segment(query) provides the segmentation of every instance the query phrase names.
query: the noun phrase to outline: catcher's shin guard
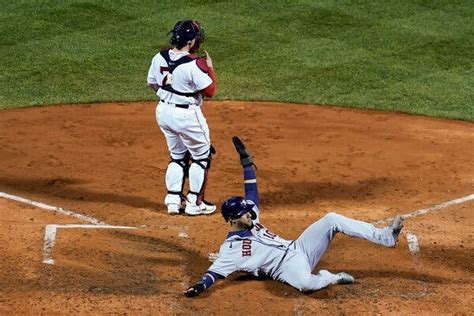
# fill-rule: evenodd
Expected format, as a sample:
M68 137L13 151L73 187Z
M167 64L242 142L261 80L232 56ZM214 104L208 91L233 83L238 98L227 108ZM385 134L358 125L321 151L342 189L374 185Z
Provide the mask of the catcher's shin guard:
M206 188L209 171L211 166L212 154L216 152L212 146L207 157L202 159L197 159L191 158L191 164L189 170L189 186L190 188L188 196L188 201L197 205L200 205L204 200L204 196Z
M166 184L168 193L165 199L165 205L169 206L171 204L177 205L181 205L183 199L183 195L182 193L184 188L185 180L188 175L190 155L189 152L186 152L183 158L179 159L171 158L170 162L169 162L166 174Z

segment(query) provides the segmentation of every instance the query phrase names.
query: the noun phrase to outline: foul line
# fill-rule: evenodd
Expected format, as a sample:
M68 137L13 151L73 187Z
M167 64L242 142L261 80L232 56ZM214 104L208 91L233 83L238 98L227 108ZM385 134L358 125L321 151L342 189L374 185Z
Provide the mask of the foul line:
M401 215L402 219L405 219L422 215L426 214L432 211L435 211L441 209L446 208L452 205L461 204L468 201L473 200L474 200L474 194L471 194L466 196L456 199L438 204L431 207L418 210L414 211ZM392 221L395 219L392 217L388 218L374 222L373 223L374 225L387 223Z
M431 207L417 210L401 215L402 219L405 219L414 217L424 215L430 212L446 208L452 205L461 204L470 200L474 200L474 193L466 196L456 199L438 204ZM402 231L406 237L409 252L413 255L419 253L420 249L418 239L414 233L410 231ZM373 223L374 225L381 224L385 224L394 220L394 218L390 217Z
M4 192L0 192L0 197L31 205L42 209L76 218L82 221L97 225L106 225L105 223L95 218L62 208L53 206L39 202L6 193Z

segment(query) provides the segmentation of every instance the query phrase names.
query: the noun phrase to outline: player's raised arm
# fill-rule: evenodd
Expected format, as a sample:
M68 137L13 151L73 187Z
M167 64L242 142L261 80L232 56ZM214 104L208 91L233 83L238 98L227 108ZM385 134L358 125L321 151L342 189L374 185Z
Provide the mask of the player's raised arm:
M252 158L246 149L246 148L240 139L235 135L232 139L234 145L239 155L241 163L243 167L244 182L245 198L254 202L258 208L259 202L258 189L253 159Z

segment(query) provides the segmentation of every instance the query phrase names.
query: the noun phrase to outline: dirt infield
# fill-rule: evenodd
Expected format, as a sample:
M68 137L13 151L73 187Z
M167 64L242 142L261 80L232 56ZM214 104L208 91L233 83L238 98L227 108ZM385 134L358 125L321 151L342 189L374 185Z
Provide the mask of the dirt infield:
M78 219L0 197L0 314L57 313L211 314L216 315L271 313L288 314L469 314L474 310L474 202L470 200L406 220L405 228L418 236L421 251L416 255L410 255L404 235L394 250L339 235L317 268L349 272L355 276L357 284L335 286L310 294L302 294L287 285L269 280L255 280L242 275L233 275L196 299L187 299L181 293L187 285L199 278L209 265L208 254L217 251L226 234L227 227L219 214L204 217L168 216L162 203L165 192L164 179L168 158L163 136L155 122L155 103L62 106L0 111L0 191L56 206L98 219L110 225L135 226L136 230L114 229L58 228L52 254L55 264L43 264L45 225L88 224ZM210 174L207 199L219 203L230 195L243 194L241 169L231 142L232 135L239 135L247 144L257 162L263 223L286 239L296 238L307 226L330 210L369 222L428 207L474 193L474 125L470 123L395 114L316 106L267 103L207 102L204 109L217 151Z

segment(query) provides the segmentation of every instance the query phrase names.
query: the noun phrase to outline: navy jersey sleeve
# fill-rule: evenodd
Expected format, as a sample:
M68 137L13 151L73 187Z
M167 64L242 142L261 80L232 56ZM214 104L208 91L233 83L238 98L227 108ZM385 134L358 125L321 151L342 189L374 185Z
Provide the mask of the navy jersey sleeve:
M259 199L258 188L257 184L256 173L253 165L244 168L244 181L245 199L253 201L258 208L259 205Z

